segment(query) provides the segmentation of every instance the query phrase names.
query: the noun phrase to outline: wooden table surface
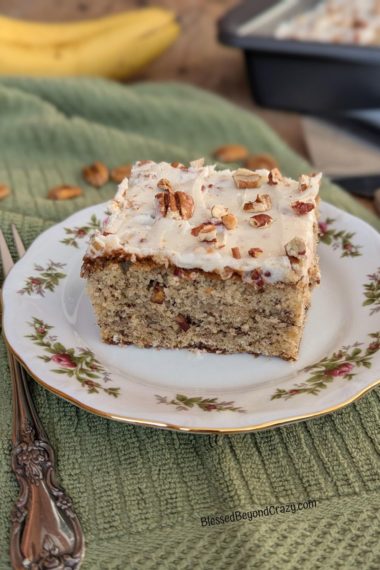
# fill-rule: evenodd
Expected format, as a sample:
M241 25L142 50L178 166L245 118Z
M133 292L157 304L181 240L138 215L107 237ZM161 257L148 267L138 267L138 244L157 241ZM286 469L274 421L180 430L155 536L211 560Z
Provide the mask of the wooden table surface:
M151 5L167 7L172 9L177 13L182 29L181 37L161 58L152 64L136 80L178 80L188 82L217 93L229 99L242 107L252 110L264 119L295 150L304 157L308 158L307 150L304 139L299 116L295 114L262 109L253 104L249 90L241 51L223 46L217 42L215 23L228 9L236 4L238 0L156 0L152 2L147 0L67 0L60 2L55 0L0 0L0 12L19 18L46 21L65 21L94 17L113 13L133 7ZM359 200L372 209L372 203L368 200Z

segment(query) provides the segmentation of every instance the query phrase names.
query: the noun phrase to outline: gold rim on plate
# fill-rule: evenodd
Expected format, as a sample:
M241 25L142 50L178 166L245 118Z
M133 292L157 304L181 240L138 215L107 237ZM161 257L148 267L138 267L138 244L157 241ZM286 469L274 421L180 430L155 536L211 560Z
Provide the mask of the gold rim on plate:
M209 434L228 434L245 433L263 430L282 426L323 416L341 409L358 400L380 384L380 379L378 379L368 386L347 400L335 406L330 407L320 411L288 418L266 422L253 426L247 426L235 428L200 428L183 426L150 420L129 417L106 413L93 408L84 404L75 398L64 393L52 387L30 370L28 366L19 354L13 349L6 336L3 327L3 336L9 349L32 378L39 384L49 391L76 406L77 407L100 417L133 425L140 426L177 431L184 433Z

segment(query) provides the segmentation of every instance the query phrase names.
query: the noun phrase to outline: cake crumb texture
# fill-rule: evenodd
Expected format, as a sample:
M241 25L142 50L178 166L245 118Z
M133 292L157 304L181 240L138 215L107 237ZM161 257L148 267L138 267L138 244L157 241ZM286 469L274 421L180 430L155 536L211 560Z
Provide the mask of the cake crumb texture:
M296 359L305 319L305 314L310 302L310 286L301 281L297 284L275 284L262 287L242 282L239 278L233 278L225 281L197 270L187 272L143 262L128 264L111 261L105 267L97 269L88 276L87 291L92 302L104 342L115 344L134 344L141 347L151 347L199 349L211 352L226 353L243 352L281 357L285 359Z

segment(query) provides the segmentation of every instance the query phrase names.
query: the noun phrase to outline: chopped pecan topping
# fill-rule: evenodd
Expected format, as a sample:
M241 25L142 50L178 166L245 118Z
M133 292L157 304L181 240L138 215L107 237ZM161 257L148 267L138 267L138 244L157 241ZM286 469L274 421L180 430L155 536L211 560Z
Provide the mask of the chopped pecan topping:
M185 192L177 191L174 195L178 209L182 218L186 220L192 218L194 211L194 203L193 199L190 195Z
M190 329L190 322L188 318L181 314L178 314L175 319L181 330L185 332Z
M222 222L224 226L227 230L232 230L236 227L238 222L237 218L234 214L228 213L227 214L222 216Z
M263 252L264 251L260 248L259 248L253 247L255 248L250 248L248 251L249 256L256 258L260 256Z
M247 148L243 145L237 144L228 144L230 145L225 145L218 148L214 151L214 157L218 160L222 162L239 162L243 160L248 156L248 152Z
M291 204L291 206L294 212L298 215L304 215L308 213L314 209L315 205L312 203L308 202L296 201Z
M282 175L279 169L278 168L274 168L269 172L268 179L268 184L271 185L276 185L280 182L282 181Z
M300 237L295 237L289 242L285 245L285 251L287 255L292 266L294 265L299 265L301 261L305 260L306 250L306 245L303 239L299 238Z
M157 186L159 189L170 192L170 193L174 193L174 189L172 186L171 182L167 179L166 179L163 178L158 181Z
M196 237L201 241L212 242L216 241L217 237L217 228L214 224L204 223L195 227L191 230L191 234Z
M198 237L199 234L202 229L206 226L207 227L214 228L216 227L212 224L203 223L199 225L192 228L191 233L193 236Z
M258 193L255 201L246 202L243 207L244 211L251 212L264 212L271 209L272 205L271 197L267 194L261 194L260 196Z
M223 216L227 215L228 211L223 205L214 205L211 209L211 214L213 218L221 219Z
M300 192L304 192L310 188L311 182L311 177L307 175L304 174L300 176L298 180L299 184L298 189Z
M270 215L264 214L258 214L253 216L252 216L249 221L250 225L257 228L264 228L270 225L273 221L272 217Z
M233 247L231 248L232 256L236 259L241 259L241 255L239 247Z
M155 195L158 202L160 212L163 217L170 217L174 219L182 219L186 220L191 218L194 212L194 200L188 193L178 191L173 193L169 192L161 192Z
M108 182L109 178L109 171L106 165L100 161L96 161L92 164L84 167L82 171L83 176L87 183L97 188L101 187Z
M240 168L233 172L233 177L235 184L238 189L247 189L256 188L260 187L262 181L262 177L257 173L245 168Z
M177 205L174 196L175 195L171 193L161 192L154 195L158 202L160 212L163 217L169 216L171 211L173 217L177 217L180 218L179 213L177 209Z
M141 160L136 163L138 167L139 166L141 166L154 162L151 160L143 159L145 160Z
M163 304L165 300L165 293L163 287L162 287L158 284L156 284L153 289L150 299L151 302L157 304Z
M276 161L271 155L267 154L254 154L249 156L246 160L244 164L245 167L252 170L260 169L264 169L271 170L278 167L278 165Z
M113 168L110 172L110 176L113 181L119 184L125 179L123 178L129 178L131 174L132 169L132 165L130 164L125 164L127 165L122 165L118 167Z
M98 252L104 249L104 243L99 237L95 236L94 236L91 241L90 244L90 248L93 249Z
M182 163L178 161L175 161L171 163L171 166L174 168L178 168L182 170L188 170L188 168Z
M204 158L200 158L192 161L190 161L190 166L194 168L200 168L204 166L205 159Z

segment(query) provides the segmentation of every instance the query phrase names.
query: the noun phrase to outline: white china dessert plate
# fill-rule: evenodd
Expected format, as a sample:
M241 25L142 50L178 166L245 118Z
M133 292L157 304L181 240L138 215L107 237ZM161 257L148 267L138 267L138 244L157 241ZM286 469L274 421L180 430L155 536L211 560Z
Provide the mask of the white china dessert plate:
M375 230L362 221L324 202L321 207L321 241L319 247L322 280L320 286L314 290L305 328L298 362L286 362L277 358L257 357L246 354L222 355L191 352L187 350L163 350L113 346L102 343L91 306L85 292L85 282L80 277L80 267L90 233L97 227L104 216L106 205L102 204L82 210L41 234L10 273L3 287L4 315L4 331L7 342L34 379L56 394L86 410L105 417L135 424L193 432L241 432L263 429L317 416L334 411L352 402L380 382L380 237Z

